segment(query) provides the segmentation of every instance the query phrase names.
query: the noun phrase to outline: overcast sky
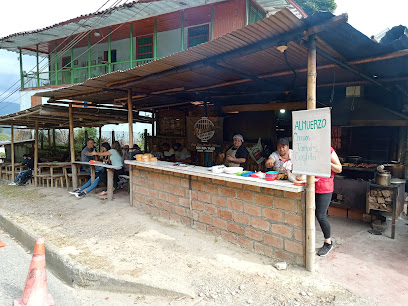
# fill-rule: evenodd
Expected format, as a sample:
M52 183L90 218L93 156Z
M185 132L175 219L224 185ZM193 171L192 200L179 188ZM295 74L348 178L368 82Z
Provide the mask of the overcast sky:
M71 0L62 6L61 1L49 0L30 1L28 0L22 0L18 1L7 1L2 10L2 16L0 19L0 37L2 37L19 32L33 30L45 27L85 14L93 12L100 8L107 0ZM385 29L401 24L408 26L408 20L407 16L408 8L408 0L336 0L338 7L335 13L339 14L347 12L349 16L349 23L358 30L368 36L378 33ZM19 63L17 53L8 52L0 50L0 101L3 100L5 90L19 80ZM34 67L36 59L23 57L24 66L24 70L28 71ZM18 103L18 95L11 96L7 101ZM116 1L111 0L104 8L106 8Z

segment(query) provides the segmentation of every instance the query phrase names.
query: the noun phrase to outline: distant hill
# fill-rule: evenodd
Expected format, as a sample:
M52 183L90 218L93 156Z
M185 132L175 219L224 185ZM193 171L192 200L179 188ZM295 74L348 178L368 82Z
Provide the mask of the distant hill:
M6 102L1 102L0 105L0 116L2 116L17 112L20 110L20 105L16 103Z

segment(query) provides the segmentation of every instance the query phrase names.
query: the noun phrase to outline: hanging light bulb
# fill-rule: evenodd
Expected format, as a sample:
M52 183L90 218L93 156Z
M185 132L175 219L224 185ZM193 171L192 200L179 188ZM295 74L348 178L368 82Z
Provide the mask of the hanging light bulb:
M94 36L96 37L100 37L101 36L101 32L100 34L99 30L97 30L94 32Z

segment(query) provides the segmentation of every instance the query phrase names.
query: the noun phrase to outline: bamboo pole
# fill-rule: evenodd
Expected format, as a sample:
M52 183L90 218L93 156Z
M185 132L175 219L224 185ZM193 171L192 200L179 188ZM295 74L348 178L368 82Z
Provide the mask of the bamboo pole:
M101 148L102 140L102 126L99 126L99 152L102 152Z
M15 160L14 139L14 126L12 123L11 128L11 154L12 172L12 179L14 182L15 176Z
M75 162L75 156L74 137L74 131L73 120L72 105L70 102L69 107L69 117L70 145L70 149L71 163ZM72 164L72 185L74 190L78 188L77 179L77 168L75 164Z
M34 149L34 183L37 188L38 180L37 176L38 164L38 135L39 137L38 130L38 120L36 120L35 123L35 133L34 140L35 138Z
M315 269L315 177L308 174L306 181L306 255L306 269L312 273ZM308 62L307 89L307 109L316 109L316 80L317 76L316 63L316 44L315 35L310 35L309 39Z
M129 148L133 148L133 113L132 94L132 90L130 89L128 89L128 119L129 137Z

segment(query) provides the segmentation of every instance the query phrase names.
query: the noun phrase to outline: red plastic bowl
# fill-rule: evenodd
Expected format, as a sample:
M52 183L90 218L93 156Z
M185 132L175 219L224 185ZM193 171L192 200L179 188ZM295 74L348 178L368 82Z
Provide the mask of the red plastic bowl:
M269 181L273 181L277 179L278 175L274 176L267 176L266 175L265 180Z

